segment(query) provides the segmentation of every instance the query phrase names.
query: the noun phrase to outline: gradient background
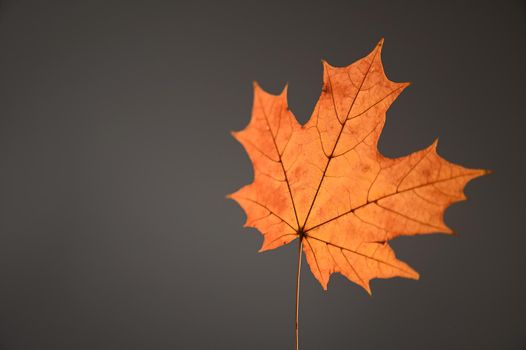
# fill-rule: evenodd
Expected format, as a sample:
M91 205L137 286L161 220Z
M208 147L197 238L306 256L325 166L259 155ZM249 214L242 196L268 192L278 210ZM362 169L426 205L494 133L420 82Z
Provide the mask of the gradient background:
M398 256L422 273L421 280L373 280L373 296L336 274L325 293L304 264L301 294L301 349L526 349L525 165L524 160L525 117L526 9L525 2L419 3L380 1L217 2L107 1L1 1L0 15L0 349L293 349L293 332L296 244L258 255L261 237L254 229L243 229L244 212L224 196L252 180L250 160L228 131L242 129L250 118L253 80L275 93L288 81L290 106L300 121L306 122L321 90L322 57L335 65L347 65L368 53L382 36L386 37L383 60L390 79L414 82L390 109L379 148L388 156L400 156L422 148L440 136L439 153L449 160L468 166L494 169L496 174L473 181L465 190L470 199L447 210L446 221L460 236L436 235L396 239L393 244Z

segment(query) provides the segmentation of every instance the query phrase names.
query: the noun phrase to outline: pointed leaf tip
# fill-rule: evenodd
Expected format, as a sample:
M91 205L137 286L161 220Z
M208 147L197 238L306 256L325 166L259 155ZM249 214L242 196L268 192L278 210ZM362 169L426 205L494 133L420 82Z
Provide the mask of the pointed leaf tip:
M280 94L282 96L286 97L288 92L288 90L289 82L286 82Z

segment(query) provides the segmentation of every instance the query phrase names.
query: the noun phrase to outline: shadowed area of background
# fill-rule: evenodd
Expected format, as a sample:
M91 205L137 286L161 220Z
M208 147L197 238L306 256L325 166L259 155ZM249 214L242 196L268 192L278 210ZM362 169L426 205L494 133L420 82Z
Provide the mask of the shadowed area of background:
M373 297L340 276L333 277L325 293L304 264L301 306L301 349L522 349L526 344L526 304L524 210L524 119L526 7L523 2L420 3L380 1L270 2L198 2L182 4L162 1L1 1L0 14L0 349L293 349L293 331L296 245L258 255L261 237L255 230L241 228L245 217L239 206L223 197L252 180L252 165L242 148L228 132L244 128L250 117L253 79L272 92L278 92L288 81L290 107L301 122L306 122L320 92L323 58L335 65L347 65L368 53L382 36L386 39L383 56L386 72L392 80L414 82L390 108L379 149L389 156L400 156L425 147L440 136L439 153L447 159L471 167L495 169L493 175L473 181L466 189L469 200L447 210L446 221L460 236L434 235L396 239L393 244L398 256L421 273L421 280L373 280Z

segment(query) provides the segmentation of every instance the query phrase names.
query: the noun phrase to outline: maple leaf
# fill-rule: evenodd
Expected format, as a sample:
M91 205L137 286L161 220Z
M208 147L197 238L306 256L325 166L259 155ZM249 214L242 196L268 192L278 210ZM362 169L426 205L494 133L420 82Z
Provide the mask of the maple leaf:
M385 158L376 147L384 125L386 110L409 84L390 81L385 75L380 57L383 39L369 55L346 67L334 67L323 61L323 88L310 120L302 127L287 106L287 87L278 95L267 94L255 83L252 117L247 128L232 135L244 146L254 166L254 181L229 196L240 204L248 216L245 226L256 227L265 237L260 251L274 249L299 238L312 273L326 290L331 273L338 272L371 293L369 282L374 278L404 277L418 280L419 274L408 265L397 259L388 241L396 237L439 232L449 234L453 232L443 221L444 210L453 203L465 199L463 190L468 181L487 173L487 170L466 168L447 161L436 153L437 140L425 149L400 158Z

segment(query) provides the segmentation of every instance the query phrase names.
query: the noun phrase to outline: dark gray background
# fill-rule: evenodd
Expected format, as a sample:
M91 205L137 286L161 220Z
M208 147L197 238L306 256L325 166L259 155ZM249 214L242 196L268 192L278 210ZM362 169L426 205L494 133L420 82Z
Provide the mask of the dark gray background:
M421 148L440 136L439 152L448 159L467 166L492 168L496 174L470 182L466 191L470 199L447 210L446 222L461 235L400 238L393 243L399 257L421 272L421 280L373 280L373 297L340 276L333 277L325 293L304 264L301 306L301 349L524 349L526 345L525 220L524 150L525 120L526 7L524 2L463 3L319 1L200 2L184 3L153 1L1 1L0 14L0 349L293 349L293 329L296 245L258 255L261 237L254 229L243 229L244 212L224 195L251 181L251 163L241 147L228 133L243 128L250 118L253 79L275 93L288 81L290 106L302 123L308 119L321 87L322 57L335 65L346 65L367 54L383 35L386 41L382 57L390 79L414 82L391 107L379 148L388 156L400 156Z

